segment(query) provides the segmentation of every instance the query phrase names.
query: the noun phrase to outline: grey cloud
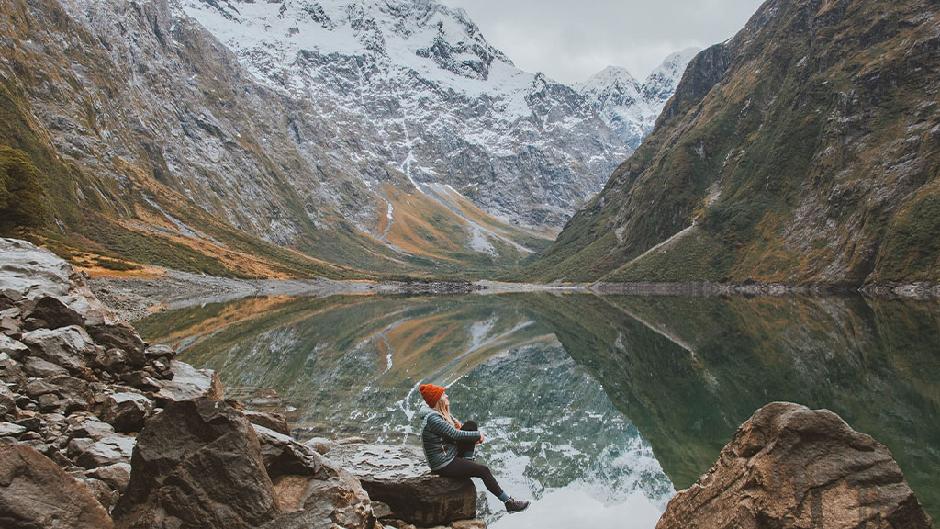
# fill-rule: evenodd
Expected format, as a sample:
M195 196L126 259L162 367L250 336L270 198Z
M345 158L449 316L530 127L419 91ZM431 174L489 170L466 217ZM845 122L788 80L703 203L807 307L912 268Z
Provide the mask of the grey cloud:
M644 77L670 53L694 46L702 48L729 38L740 29L762 2L758 0L601 0L582 1L562 0L442 0L445 4L464 8L479 26L488 40L508 54L520 68L530 71L541 71L558 80L569 82L581 81L610 64L624 66L639 78Z

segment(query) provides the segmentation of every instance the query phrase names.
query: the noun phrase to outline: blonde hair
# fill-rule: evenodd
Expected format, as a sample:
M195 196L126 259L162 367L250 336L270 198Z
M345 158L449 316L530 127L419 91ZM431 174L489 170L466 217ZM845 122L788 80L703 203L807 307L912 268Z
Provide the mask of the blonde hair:
M457 427L455 419L451 416L449 405L442 396L442 398L438 400L434 407L434 410L440 413L443 418L449 423L456 428Z

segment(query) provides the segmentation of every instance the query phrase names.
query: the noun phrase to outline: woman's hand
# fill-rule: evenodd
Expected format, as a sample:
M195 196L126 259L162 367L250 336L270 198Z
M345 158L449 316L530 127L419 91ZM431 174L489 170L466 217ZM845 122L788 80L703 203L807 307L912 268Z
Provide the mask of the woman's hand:
M455 419L454 422L455 422L455 426L458 430L462 429L463 424Z
M485 441L485 437L483 433L481 431L480 433L480 437L476 444L483 444Z

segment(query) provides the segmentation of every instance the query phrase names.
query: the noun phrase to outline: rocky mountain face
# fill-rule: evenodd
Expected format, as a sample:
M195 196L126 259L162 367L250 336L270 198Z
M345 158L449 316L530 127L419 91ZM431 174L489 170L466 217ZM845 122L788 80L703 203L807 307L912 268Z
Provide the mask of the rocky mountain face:
M675 281L697 280L845 285L935 282L940 279L940 248L936 234L940 228L940 102L936 81L940 67L940 11L935 1L911 0L897 2L796 0L769 0L734 38L701 52L692 61L652 133L631 158L614 172L605 189L573 218L533 271L545 279Z
M406 175L419 189L432 184L450 186L487 211L514 223L540 228L560 228L578 204L600 189L610 171L638 145L655 96L607 102L602 79L593 82L599 92L583 91L518 69L504 53L490 45L464 11L425 0L395 0L387 2L362 2L346 0L291 0L276 2L185 0L184 12L202 24L237 54L241 63L270 88L293 98L316 100L318 114L334 125L334 135L357 138L351 156L371 167L362 173L371 186L384 179L384 167L391 164ZM668 66L660 70L668 77Z

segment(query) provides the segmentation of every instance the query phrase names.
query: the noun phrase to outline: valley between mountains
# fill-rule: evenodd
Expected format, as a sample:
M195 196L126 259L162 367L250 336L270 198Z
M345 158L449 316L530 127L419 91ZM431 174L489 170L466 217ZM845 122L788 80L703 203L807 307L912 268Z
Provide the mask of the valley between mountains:
M492 280L541 283L654 283L775 284L804 287L932 289L940 279L940 153L940 98L937 91L940 21L936 4L925 0L887 3L870 1L769 0L735 37L702 51L691 49L672 54L642 82L615 65L574 86L519 69L507 54L490 44L466 12L428 0L348 1L157 0L148 2L65 0L4 0L0 23L0 178L0 231L47 246L92 275L156 277L170 272L245 279Z

